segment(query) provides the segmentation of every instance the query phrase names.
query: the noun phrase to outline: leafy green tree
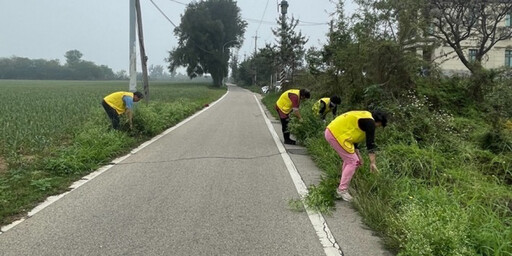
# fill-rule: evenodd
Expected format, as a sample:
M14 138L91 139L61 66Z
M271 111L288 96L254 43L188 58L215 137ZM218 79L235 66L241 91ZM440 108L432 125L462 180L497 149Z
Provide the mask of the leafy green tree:
M231 76L234 81L238 81L239 79L238 75L239 75L238 65L239 65L238 61L238 57L237 54L232 54L231 61L229 65L230 65L231 72L232 76Z
M251 85L253 82L254 73L254 69L252 66L252 57L251 59L247 59L241 62L238 67L237 72L235 76L237 78L236 82L241 84L242 85Z
M72 66L77 64L81 62L82 61L81 59L83 55L80 51L76 50L70 50L65 53L66 62L68 66Z
M244 60L240 65L233 70L233 77L237 79L235 81L239 82L245 85L249 85L252 84L260 86L267 84L271 77L276 73L277 69L277 58L279 54L278 47L268 44L263 48L259 49L256 55L252 56L248 59ZM262 78L255 81L255 76Z
M173 30L179 39L178 46L171 51L168 59L170 71L179 66L186 66L187 74L191 79L209 72L212 75L214 86L220 86L224 77L227 76L228 61L230 54L230 47L241 45L247 24L240 16L240 10L235 1L231 0L206 0L208 1L193 2L188 5L184 14L181 18L180 26Z
M286 71L289 75L293 82L295 71L303 65L303 61L305 53L305 49L304 47L308 40L303 36L301 32L296 33L295 29L299 21L292 17L288 23L285 16L279 16L278 21L278 27L272 30L273 34L278 38L278 42L280 54L278 56L277 55L280 67Z
M414 84L411 76L417 72L416 52L408 46L413 45L408 38L414 38L414 29L419 30L419 24L413 24L408 28L404 27L402 31L410 31L406 33L400 31L399 12L403 20L407 20L409 12L414 13L418 7L412 4L413 0L403 0L404 6L400 6L399 1L391 0L372 1L368 0L355 0L360 4L361 10L351 17L351 27L345 15L343 1L339 1L331 23L331 28L328 34L328 42L321 51L309 50L307 57L309 68L309 73L315 77L314 81L320 81L324 83L313 90L323 94L337 94L343 97L345 102L356 107L367 107L383 100L373 97L377 94L387 98L395 97L405 90L411 88ZM400 39L402 34L404 39Z
M149 70L149 76L151 80L161 80L165 79L164 68L162 65L150 65Z

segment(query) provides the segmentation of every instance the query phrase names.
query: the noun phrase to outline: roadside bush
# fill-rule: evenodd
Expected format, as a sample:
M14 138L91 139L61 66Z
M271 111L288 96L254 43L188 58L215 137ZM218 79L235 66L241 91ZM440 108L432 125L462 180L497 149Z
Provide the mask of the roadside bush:
M134 129L131 133L145 136L155 136L167 128L177 123L181 120L198 110L202 106L197 102L189 102L183 99L179 99L175 101L167 103L158 102L138 107L135 111L135 117L133 121ZM126 123L124 129L128 130L128 127Z
M291 119L289 126L290 131L295 137L298 141L304 143L308 138L323 137L326 125L329 123L327 122L324 123L320 117L313 113L312 108L313 104L314 104L313 100L309 100L301 103L301 109L300 113L302 118L303 119L299 120L292 114L290 115Z
M80 174L88 172L95 169L105 160L117 155L125 150L127 146L134 145L135 139L120 131L111 130L106 126L94 123L87 123L80 130L76 136L72 145L60 149L55 152L53 157L45 158L43 165L45 170L52 173L60 175ZM95 114L99 115L100 113Z
M489 104L492 109L497 112L497 116L505 119L512 118L512 88L511 84L512 80L505 80L496 84L485 97L485 102Z
M482 137L480 142L481 148L488 150L496 154L507 152L512 153L512 133L504 129L491 129L485 133Z
M397 123L394 127L401 137L408 138L412 137L415 141L421 145L431 145L437 143L442 143L456 134L453 124L454 122L454 117L449 113L441 109L438 110L434 109L427 96L420 97L416 95L415 91L410 91L404 94L403 94L398 104L390 106L391 123ZM406 141L403 142L412 143Z
M451 77L438 77L432 78L430 77L417 80L417 91L420 97L428 98L430 103L430 108L435 109L448 109L455 114L466 116L468 115L468 111L472 111L475 106L474 100L468 96L469 85L464 78L455 76Z

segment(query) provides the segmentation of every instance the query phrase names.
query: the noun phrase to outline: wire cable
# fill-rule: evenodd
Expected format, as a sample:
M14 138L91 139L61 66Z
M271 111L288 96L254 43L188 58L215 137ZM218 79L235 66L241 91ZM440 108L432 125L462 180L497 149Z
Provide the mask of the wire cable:
M175 0L168 0L182 5L188 6L186 5L189 5Z
M257 29L256 30L256 35L257 33L258 32L261 25L261 23L263 20L264 16L265 16L269 1L270 0L267 0L264 10L262 17L261 16L260 22Z
M330 23L324 22L311 22L303 21L299 20L299 22L298 26L316 26L327 25ZM272 25L276 25L276 22L271 21L267 21L250 18L242 18L245 20L249 22L257 22L261 24Z
M158 10L174 27L177 27L169 18L158 6L153 0L150 0L151 2Z

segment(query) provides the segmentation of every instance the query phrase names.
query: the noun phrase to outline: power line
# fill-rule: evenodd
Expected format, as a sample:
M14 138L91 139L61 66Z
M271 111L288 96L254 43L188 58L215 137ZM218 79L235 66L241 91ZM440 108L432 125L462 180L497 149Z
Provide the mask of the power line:
M265 16L269 1L270 0L267 0L267 2L265 6L263 14L260 20L260 22L257 29L256 28L256 32L257 34L257 30L258 32L261 25L261 23L263 20L264 16Z
M150 0L151 2L158 10L174 27L177 27L167 16L158 6L153 0Z
M298 26L316 26L327 25L330 23L324 22L311 22L303 21L299 20L299 22ZM261 24L274 25L277 23L273 21L267 21L255 19L249 18L242 18L245 20L249 22L256 22Z
M189 4L184 3L174 0L170 0L170 1L183 5L187 6Z

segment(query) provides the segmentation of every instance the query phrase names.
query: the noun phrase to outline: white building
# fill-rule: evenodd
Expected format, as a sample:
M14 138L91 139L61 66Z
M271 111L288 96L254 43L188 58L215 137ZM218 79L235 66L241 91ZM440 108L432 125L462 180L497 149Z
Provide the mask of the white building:
M452 48L448 44L437 48L432 51L431 56L423 56L429 58L446 74L467 74L469 71ZM499 41L494 47L483 56L482 61L483 67L487 69L495 69L507 67L512 69L512 37L507 40ZM461 45L464 49L464 53L468 60L476 60L477 44L476 40L469 39L462 42ZM505 19L501 23L501 25L507 27L512 27L512 19L511 14L508 14ZM419 54L423 55L422 49Z

